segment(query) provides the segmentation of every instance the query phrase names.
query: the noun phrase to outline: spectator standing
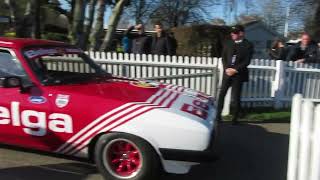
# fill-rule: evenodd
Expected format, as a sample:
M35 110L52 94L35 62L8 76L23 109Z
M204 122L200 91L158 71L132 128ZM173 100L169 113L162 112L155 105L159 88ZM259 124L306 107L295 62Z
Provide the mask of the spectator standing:
M287 52L287 48L286 48L283 40L279 39L275 40L272 44L272 46L270 50L269 51L269 55L271 59L276 60L286 60Z
M320 63L320 42L318 42L318 44L316 45L318 45L317 58L317 63Z
M152 54L161 55L172 55L172 51L170 39L166 33L163 29L163 25L161 23L157 23L154 25L154 29L156 32L154 36L153 35L152 43L152 47L151 52Z
M243 82L247 82L249 78L249 74L247 66L249 65L253 54L253 46L251 42L244 38L245 34L244 27L240 25L232 26L231 33L231 40L227 40L224 45L222 53L222 60L224 71L221 90L219 95L217 111L217 120L221 122L222 118L221 115L224 104L224 100L227 92L230 87L232 87L232 113L233 117L232 121L234 125L238 123L238 118L241 106L240 96L241 96Z
M124 52L125 53L131 53L131 49L132 43L128 36L124 36L122 39L122 44Z
M313 63L317 62L317 55L318 47L316 43L312 41L310 35L306 33L304 33L301 37L301 42L300 42L295 45L291 47L289 53L287 57L287 61L294 61L300 63Z
M139 54L150 54L151 38L146 35L144 26L141 24L139 24L135 26L132 26L126 31L125 36L123 40L123 41L127 40L125 38L129 39L127 41L131 40L131 45L128 45L127 49L126 47L123 49L127 50L131 48L130 53ZM131 35L130 32L135 29L138 31L138 35L136 36Z
M170 41L171 51L171 55L176 55L176 52L178 47L178 43L173 32L170 32L168 35L168 37Z

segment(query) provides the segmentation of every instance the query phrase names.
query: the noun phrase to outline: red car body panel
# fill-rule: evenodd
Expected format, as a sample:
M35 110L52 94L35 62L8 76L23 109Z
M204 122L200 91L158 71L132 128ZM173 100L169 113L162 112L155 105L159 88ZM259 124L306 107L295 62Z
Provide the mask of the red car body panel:
M119 123L119 126L142 114L157 108L164 108L169 109L180 98L179 105L176 104L174 111L186 118L194 119L195 122L208 119L209 105L209 97L201 93L189 89L187 93L185 88L172 85L159 84L149 86L132 79L118 78L103 78L71 84L49 85L43 85L30 66L30 61L34 60L27 56L24 50L37 49L50 46L57 49L71 46L60 42L28 39L14 39L0 38L0 49L7 49L13 52L23 67L34 86L27 93L21 93L19 88L0 88L1 99L0 100L0 143L13 145L45 151L74 155L83 149L88 146L88 141L103 130L113 127ZM200 123L200 128L204 128L204 135L209 139L210 131L213 126L208 123ZM118 114L120 121L113 120ZM133 112L129 111L131 106L133 107ZM126 111L120 117L121 111ZM207 145L207 141L201 144ZM184 99L189 101L183 102Z
M58 42L50 41L26 39L12 39L0 38L0 47L11 49L20 61L31 80L35 84L30 93L20 93L19 88L0 88L1 99L0 106L7 109L11 115L8 118L10 122L8 125L5 121L0 122L0 127L1 131L0 142L7 144L20 146L53 152L71 137L82 129L95 119L109 111L129 102L144 102L151 96L161 88L141 88L131 85L129 81L108 80L104 81L93 81L79 84L52 86L43 86L39 81L30 68L22 52L23 48L34 46L65 46L66 44ZM45 127L48 128L50 120L48 115L56 113L66 114L72 116L72 133L55 133L47 129L45 135L41 136L34 136L25 133L26 127L23 125L21 116L23 112L29 110L41 112L45 119ZM68 96L68 104L62 108L57 107L56 100L58 95ZM45 99L45 103L37 104L30 102L29 97L41 97ZM39 117L29 116L29 122L39 122ZM13 120L17 113L19 117ZM12 105L13 101L17 104ZM33 130L37 131L37 127Z

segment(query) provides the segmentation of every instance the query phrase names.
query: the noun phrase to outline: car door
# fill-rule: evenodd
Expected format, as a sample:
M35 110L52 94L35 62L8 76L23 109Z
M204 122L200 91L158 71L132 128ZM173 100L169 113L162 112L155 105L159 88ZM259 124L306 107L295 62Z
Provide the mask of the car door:
M22 92L20 87L7 88L3 86L3 79L10 77L18 77L21 79L23 86L30 86L32 83L13 50L10 49L0 48L0 79L2 80L0 84L0 143L22 146L23 147L29 147L39 149L46 147L46 143L44 138L47 132L47 114L51 112L50 103L48 100L48 95L40 90L40 88L35 86L31 87L27 92Z

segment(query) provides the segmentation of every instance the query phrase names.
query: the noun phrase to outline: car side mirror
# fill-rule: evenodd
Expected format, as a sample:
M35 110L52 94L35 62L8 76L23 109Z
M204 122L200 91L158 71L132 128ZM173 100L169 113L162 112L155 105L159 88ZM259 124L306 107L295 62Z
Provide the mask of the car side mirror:
M15 88L19 87L21 93L25 93L29 91L33 85L23 85L22 80L20 77L13 76L11 77L5 77L2 82L2 86L5 88Z
M17 77L5 77L3 80L3 87L6 88L13 88L20 87L22 86L22 82L21 78Z

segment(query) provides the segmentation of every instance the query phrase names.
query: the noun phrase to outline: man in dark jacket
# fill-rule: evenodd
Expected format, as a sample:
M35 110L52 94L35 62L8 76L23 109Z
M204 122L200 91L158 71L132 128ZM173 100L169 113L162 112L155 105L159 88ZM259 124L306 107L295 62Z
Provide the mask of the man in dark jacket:
M172 55L172 52L170 40L167 34L164 32L163 27L161 23L156 23L154 26L156 33L153 37L152 42L152 47L151 52L152 54L161 55Z
M227 92L230 87L232 87L232 113L233 117L232 121L234 125L238 123L238 118L241 106L240 96L241 96L243 82L247 82L249 78L249 74L247 66L249 65L254 51L253 46L247 39L244 39L244 27L240 25L232 26L231 33L231 40L227 40L224 45L222 53L222 61L224 70L223 77L222 85L218 101L217 114L217 120L220 121L222 120L221 114L223 109L224 101Z
M304 33L301 37L301 42L291 47L289 53L287 57L287 61L294 61L300 63L316 63L317 61L317 54L318 48L317 44L312 41L311 40L310 35L306 33Z
M144 26L141 24L139 24L135 26L132 26L126 31L125 36L131 39L131 48L130 52L136 54L150 54L151 40L151 38L146 35L145 32ZM135 29L138 31L138 35L136 36L131 35L130 32Z

